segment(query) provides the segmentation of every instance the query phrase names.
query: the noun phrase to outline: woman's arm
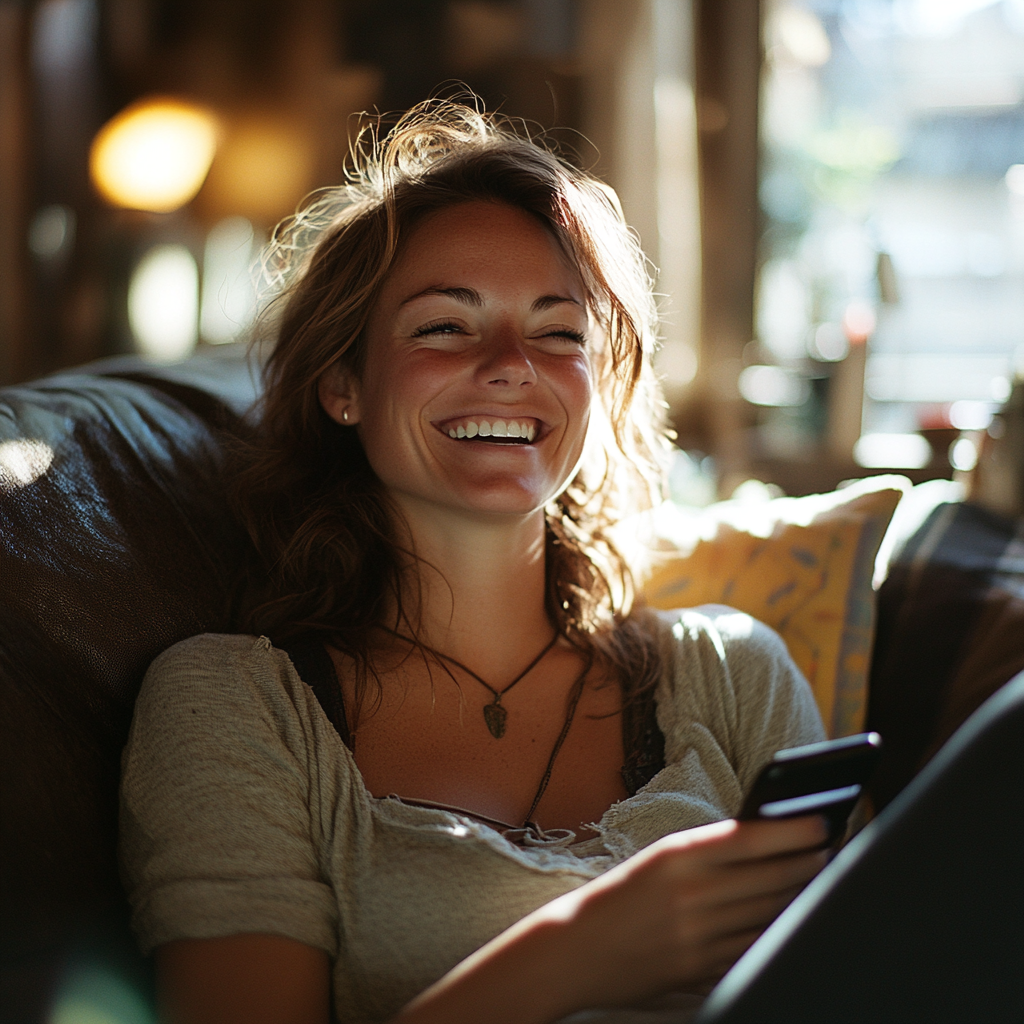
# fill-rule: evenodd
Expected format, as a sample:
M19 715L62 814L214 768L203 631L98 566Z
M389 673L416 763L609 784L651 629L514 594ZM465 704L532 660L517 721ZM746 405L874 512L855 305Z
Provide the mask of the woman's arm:
M667 991L701 987L718 980L826 861L826 853L812 849L826 839L823 821L813 817L779 822L720 822L667 836L604 875L538 909L463 961L400 1012L395 1024L548 1024L579 1009L630 1004ZM327 1024L329 1013L330 970L327 953L296 941L271 935L242 935L223 938L176 941L160 947L157 954L162 1019L173 1024Z
M251 934L209 939L180 940L163 945L156 951L160 1019L167 1024L329 1024L330 964L326 952L300 942L279 936Z
M813 817L779 822L720 822L667 836L599 878L545 905L482 947L409 1004L395 1020L401 1024L547 1024L582 1008L629 1005L666 991L703 988L720 978L807 882L826 864L827 853L816 849L827 837L823 820Z

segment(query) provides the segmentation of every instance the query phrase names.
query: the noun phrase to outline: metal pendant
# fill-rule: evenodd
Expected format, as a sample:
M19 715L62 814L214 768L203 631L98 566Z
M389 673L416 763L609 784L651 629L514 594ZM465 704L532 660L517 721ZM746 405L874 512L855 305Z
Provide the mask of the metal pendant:
M505 708L496 702L484 706L483 711L485 721L490 732L494 737L500 739L505 735L506 726L507 712Z

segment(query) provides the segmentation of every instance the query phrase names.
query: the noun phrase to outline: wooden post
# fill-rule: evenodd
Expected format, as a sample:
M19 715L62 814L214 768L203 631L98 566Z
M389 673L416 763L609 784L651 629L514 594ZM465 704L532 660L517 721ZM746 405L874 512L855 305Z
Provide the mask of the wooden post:
M0 384L15 382L22 377L27 363L26 271L27 231L26 191L27 175L27 110L28 98L26 61L28 6L8 0L0 0Z
M759 223L757 194L758 152L758 104L762 50L760 4L754 0L695 0L697 102L701 196L702 257L702 346L700 383L709 424L712 453L718 461L720 490L727 493L748 474L748 455L745 437L745 409L737 387L743 348L754 337L754 293Z

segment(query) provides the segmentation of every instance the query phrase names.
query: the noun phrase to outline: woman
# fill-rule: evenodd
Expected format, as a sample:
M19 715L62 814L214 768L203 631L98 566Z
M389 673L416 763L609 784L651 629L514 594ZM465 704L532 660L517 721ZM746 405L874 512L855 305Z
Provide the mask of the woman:
M658 400L649 361L657 321L644 262L609 189L497 122L457 103L429 103L412 112L363 157L348 186L330 193L275 239L283 287L260 420L237 478L238 505L261 558L243 619L248 635L196 637L165 652L147 674L124 763L121 852L137 930L146 949L156 949L164 1011L171 1021L477 1021L553 1021L582 1008L631 1005L667 992L707 990L824 863L821 820L742 824L729 820L758 769L779 749L822 737L811 694L774 633L727 608L656 616L633 606L630 576L610 537L616 522L650 502L660 486Z

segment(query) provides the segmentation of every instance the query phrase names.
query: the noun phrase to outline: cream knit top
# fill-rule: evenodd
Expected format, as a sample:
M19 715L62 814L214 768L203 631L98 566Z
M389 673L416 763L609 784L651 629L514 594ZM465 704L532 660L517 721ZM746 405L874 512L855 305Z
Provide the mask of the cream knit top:
M589 880L664 835L734 815L758 770L778 749L820 740L824 732L810 691L775 633L746 615L717 605L671 613L644 612L662 652L663 674L656 692L658 723L665 737L666 767L635 795L612 806L585 836L516 846L493 829L466 816L370 796L351 755L285 654L263 637L205 634L177 644L155 660L143 683L123 761L121 804L121 866L141 946L147 952L170 940L252 933L279 934L325 950L332 958L336 1018L344 1024L384 1020L481 945L536 908Z

